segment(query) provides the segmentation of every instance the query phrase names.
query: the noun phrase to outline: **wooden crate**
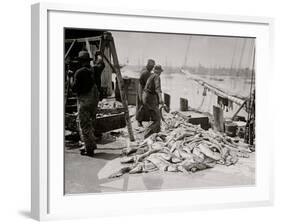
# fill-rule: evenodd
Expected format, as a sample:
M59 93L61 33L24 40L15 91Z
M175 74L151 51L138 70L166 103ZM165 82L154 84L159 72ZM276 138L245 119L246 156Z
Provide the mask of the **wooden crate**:
M118 129L123 128L126 126L125 117L125 113L123 112L119 113L104 116L100 117L97 117L96 121L95 130L98 132L102 133ZM76 114L65 114L65 129L67 130L74 131L78 131L77 116Z
M188 122L194 125L200 125L202 129L207 130L210 128L209 118L203 114L192 111L182 111L177 114L182 117L188 120Z
M97 132L101 132L102 133L118 129L123 128L126 126L125 115L125 113L120 113L118 114L109 115L102 117L100 117L96 119L96 124L95 128Z

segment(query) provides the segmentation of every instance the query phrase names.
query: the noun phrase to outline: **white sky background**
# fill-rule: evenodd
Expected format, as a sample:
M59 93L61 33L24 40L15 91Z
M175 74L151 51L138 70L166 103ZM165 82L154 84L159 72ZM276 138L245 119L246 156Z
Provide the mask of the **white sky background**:
M129 65L145 65L148 58L151 58L155 60L157 64L172 66L198 66L199 63L206 67L226 67L230 68L233 60L233 68L242 67L252 67L253 57L253 52L254 38L225 37L172 34L146 33L136 32L119 32L112 32L117 50L118 57L121 64L127 64L127 58ZM245 45L244 50L244 54L242 54L243 45ZM187 57L186 64L184 61L185 57ZM189 49L187 52L188 45L190 43Z

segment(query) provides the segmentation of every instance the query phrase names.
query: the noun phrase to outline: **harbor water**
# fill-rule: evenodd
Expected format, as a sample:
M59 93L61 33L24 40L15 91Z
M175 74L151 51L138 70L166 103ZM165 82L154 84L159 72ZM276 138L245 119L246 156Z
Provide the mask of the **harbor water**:
M218 96L213 92L206 89L201 85L195 81L186 74L182 73L165 73L165 72L161 74L161 84L163 93L168 93L171 97L171 110L179 110L180 106L180 98L184 98L188 100L188 106L193 109L197 111L213 114L213 105L218 105ZM251 79L241 76L234 76L224 75L226 76L218 75L220 76L212 75L193 75L193 76L210 84L232 95L243 97L248 97L250 93L251 85ZM224 106L224 117L228 118L232 117L234 113L238 110L239 106L235 103L229 102L228 106ZM124 69L122 72L123 76L126 76L135 78L139 78L139 72ZM247 114L245 110L241 110L239 115L243 116L247 119Z

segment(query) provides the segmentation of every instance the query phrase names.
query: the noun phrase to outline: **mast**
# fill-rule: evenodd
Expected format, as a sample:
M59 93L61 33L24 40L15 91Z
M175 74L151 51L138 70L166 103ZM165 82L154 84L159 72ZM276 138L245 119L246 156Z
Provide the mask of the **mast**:
M244 56L246 43L247 39L245 38L243 42L242 49L241 50L241 54L238 66L238 71L236 75L239 76L241 72L242 60Z
M138 67L140 67L140 55L138 58Z
M236 54L237 48L237 39L235 39L235 43L232 57L230 69L229 74L230 76L232 73L234 61L234 58Z
M183 67L187 66L187 59L190 48L192 36L190 34L188 41L186 49L186 51L183 63Z

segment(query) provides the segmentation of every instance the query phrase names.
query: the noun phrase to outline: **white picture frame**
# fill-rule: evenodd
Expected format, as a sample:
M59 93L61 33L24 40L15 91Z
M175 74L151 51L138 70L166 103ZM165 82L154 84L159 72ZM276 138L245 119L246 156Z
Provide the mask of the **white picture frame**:
M273 191L273 147L270 134L262 131L270 128L271 118L266 108L267 102L266 93L270 88L272 81L261 74L272 74L271 67L273 44L273 27L274 21L270 18L208 14L185 12L154 11L99 8L92 6L71 5L43 3L32 5L32 147L31 152L32 156L31 211L32 217L38 220L43 220L67 218L95 217L143 213L183 211L198 209L205 209L272 205L274 196ZM62 127L63 121L63 98L62 85L63 77L62 73L63 63L63 27L74 27L104 29L184 33L191 33L215 35L250 36L257 38L257 67L256 71L257 79L257 134L256 185L248 187L238 187L203 189L194 189L152 192L145 192L98 194L67 196L63 195L63 131Z

